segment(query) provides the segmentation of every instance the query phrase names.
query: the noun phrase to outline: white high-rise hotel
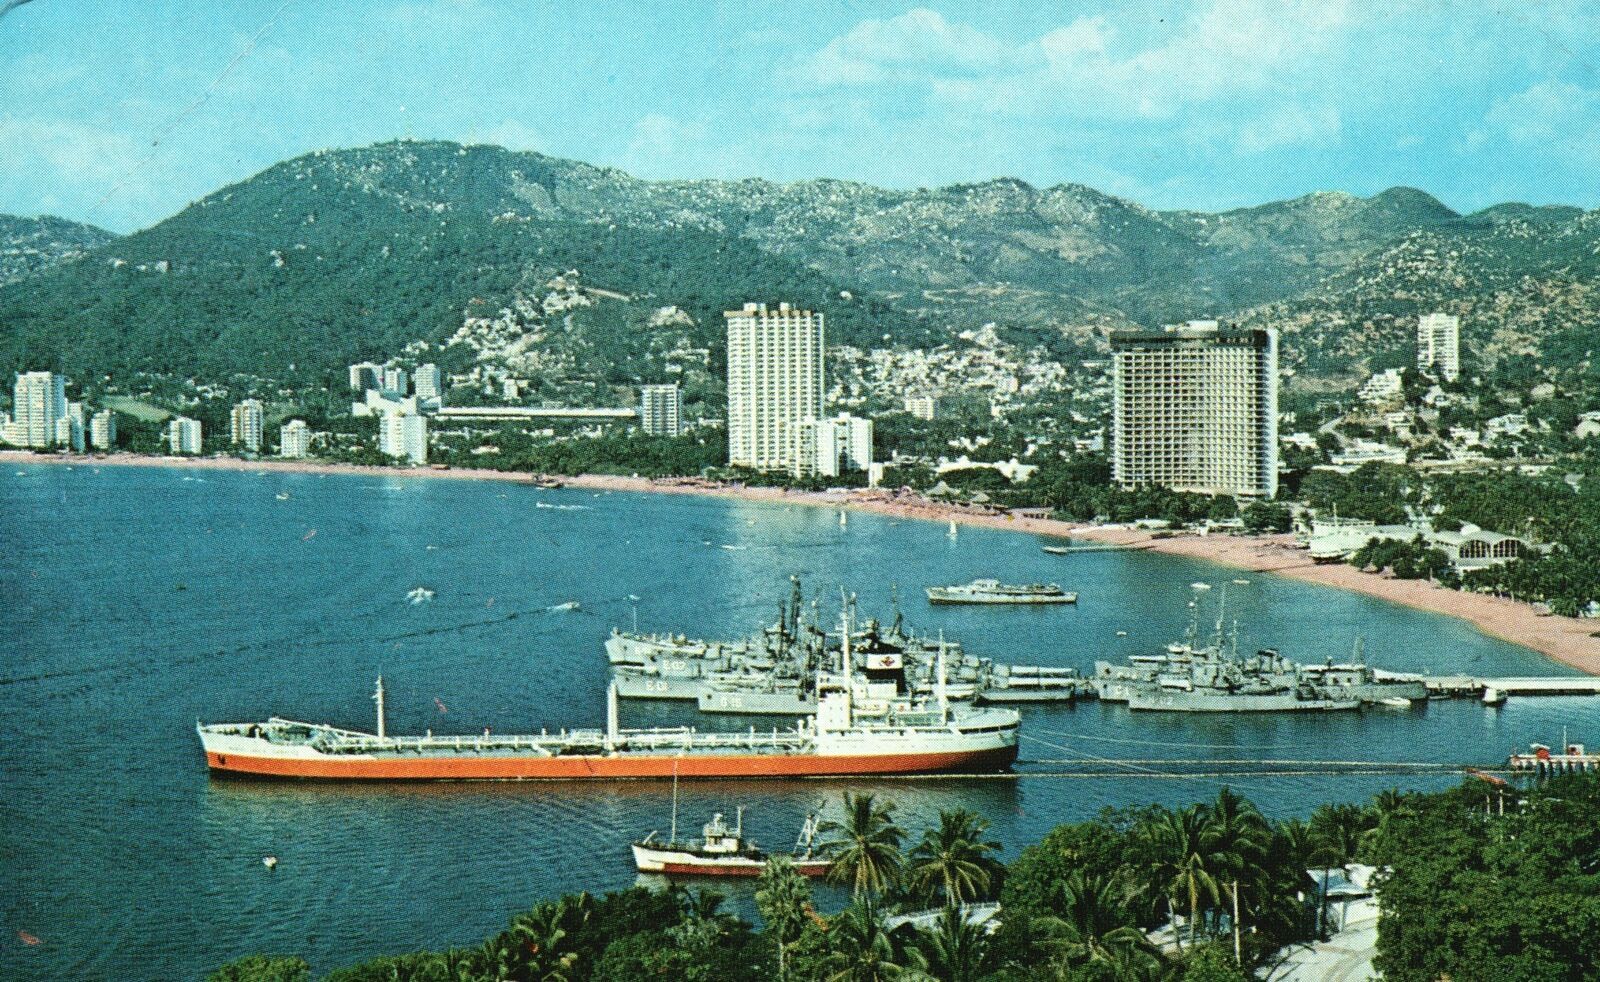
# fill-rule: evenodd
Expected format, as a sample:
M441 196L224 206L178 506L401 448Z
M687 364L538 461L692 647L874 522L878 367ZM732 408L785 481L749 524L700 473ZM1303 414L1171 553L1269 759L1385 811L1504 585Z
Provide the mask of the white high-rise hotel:
M230 413L230 442L234 445L241 445L247 450L254 452L260 450L262 445L264 414L264 406L259 400L247 399L235 405Z
M782 303L772 310L764 304L746 303L742 310L725 312L728 330L728 423L730 464L761 470L793 470L797 467L800 423L824 417L824 315Z
M681 433L681 393L678 385L674 383L645 385L640 387L641 402L640 407L641 428L645 434L678 437Z
M1459 320L1457 316L1438 313L1430 313L1419 317L1417 340L1417 364L1419 369L1432 370L1443 380L1453 381L1458 378L1460 369L1459 352Z
M19 373L15 379L12 433L20 445L37 448L47 448L58 445L58 421L67 419L68 410L63 376L48 371Z
M1193 321L1156 331L1121 331L1112 333L1114 368L1113 435L1113 477L1121 486L1157 485L1180 491L1270 498L1277 490L1277 344L1275 330L1219 327L1216 321Z

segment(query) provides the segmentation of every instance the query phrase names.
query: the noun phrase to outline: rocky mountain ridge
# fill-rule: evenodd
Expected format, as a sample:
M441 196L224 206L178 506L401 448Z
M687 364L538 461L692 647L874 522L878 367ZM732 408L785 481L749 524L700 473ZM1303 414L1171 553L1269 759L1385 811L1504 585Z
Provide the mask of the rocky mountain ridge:
M1468 332L1508 351L1535 348L1548 336L1594 325L1600 217L1577 209L1506 204L1463 217L1417 189L1397 188L1366 198L1330 191L1228 212L1158 211L1076 184L1039 189L1014 178L902 192L842 181L645 181L611 168L491 147L408 141L307 154L216 192L150 229L79 251L82 258L0 288L0 361L82 368L281 373L287 364L320 371L419 341L442 343L468 319L510 304L517 285L576 270L589 285L635 297L641 311L676 305L698 325L687 343L717 351L721 309L748 299L788 299L828 311L831 338L861 346L932 346L992 320L1004 334L1064 352L1102 349L1104 328L1212 316L1283 326L1287 361L1315 374L1341 375L1398 349L1400 321L1427 308L1467 313ZM59 333L67 315L84 330L73 345ZM616 355L602 344L592 357Z

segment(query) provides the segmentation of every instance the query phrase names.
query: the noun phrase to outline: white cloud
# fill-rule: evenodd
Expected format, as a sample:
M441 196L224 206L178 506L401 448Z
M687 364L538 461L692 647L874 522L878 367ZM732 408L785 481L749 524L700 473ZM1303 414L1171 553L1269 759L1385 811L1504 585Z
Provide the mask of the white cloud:
M1538 83L1520 92L1496 101L1486 113L1484 121L1489 132L1475 131L1476 145L1483 145L1496 136L1520 146L1559 156L1572 165L1600 165L1600 90L1590 89L1569 82L1552 80Z
M1309 109L1296 106L1286 106L1271 112L1248 119L1238 126L1235 136L1235 145L1244 152L1261 152L1289 146L1319 144L1332 141L1341 134L1341 121L1338 111L1332 107Z
M892 18L863 20L846 33L829 41L823 48L802 62L801 76L819 86L872 84L897 79L917 79L929 73L985 73L1008 56L1007 45L980 30L948 20L934 11L919 7Z
M1270 93L1317 77L1327 68L1318 61L1344 42L1344 32L1356 22L1349 14L1350 0L1212 0L1211 4L1164 35L1140 46L1123 43L1118 26L1106 16L1082 17L1022 44L1008 45L981 31L921 9L887 20L865 20L830 42L805 62L808 78L819 84L838 87L877 85L887 81L920 84L956 108L1030 116L1069 115L1078 119L1169 118L1193 104L1248 94ZM1327 112L1318 107L1312 114L1326 119Z
M7 149L0 157L0 200L28 202L30 192L34 197L32 210L42 213L66 212L76 219L121 227L128 225L127 215L149 208L163 195L136 166L143 150L139 144L123 134L76 122L0 115L0 145ZM93 210L115 188L117 194L106 202L103 212ZM46 187L57 190L41 194Z

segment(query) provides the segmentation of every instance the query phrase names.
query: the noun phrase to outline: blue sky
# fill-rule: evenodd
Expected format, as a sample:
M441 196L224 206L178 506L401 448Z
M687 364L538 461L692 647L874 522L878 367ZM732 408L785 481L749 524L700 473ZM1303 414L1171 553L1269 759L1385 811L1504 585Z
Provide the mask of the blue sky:
M1400 183L1424 188L1460 211L1508 200L1600 206L1600 5L1572 0L1507 0L1502 11L1471 0L1199 0L1193 3L917 4L570 3L409 0L201 3L158 0L34 0L0 18L0 213L52 213L125 231L151 224L206 193L301 152L408 136L494 143L620 167L642 177L836 177L906 188L1014 176L1040 186L1076 181L1159 208L1225 209L1327 189L1369 194Z

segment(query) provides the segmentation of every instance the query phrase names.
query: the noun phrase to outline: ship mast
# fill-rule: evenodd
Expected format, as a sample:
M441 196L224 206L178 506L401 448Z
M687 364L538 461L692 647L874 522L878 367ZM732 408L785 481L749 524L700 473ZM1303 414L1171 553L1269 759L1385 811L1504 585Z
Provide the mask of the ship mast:
M381 675L377 679L375 692L373 698L376 704L377 736L381 741L386 738L385 712L385 692Z
M616 682L613 678L607 688L607 727L605 745L607 751L612 750L618 739L619 725L619 717L618 696Z
M946 662L946 642L941 628L940 632L937 665L937 698L940 711L941 725L948 724L948 708Z
M679 778L678 761L674 758L673 771L673 782L672 801L671 824L669 842L675 845L677 841L676 835L677 831L678 803L678 782Z

